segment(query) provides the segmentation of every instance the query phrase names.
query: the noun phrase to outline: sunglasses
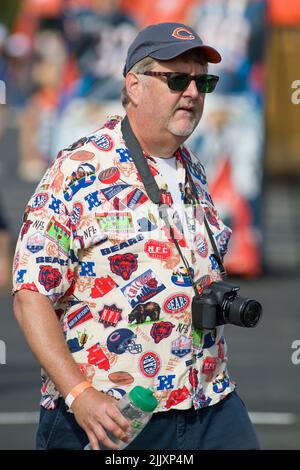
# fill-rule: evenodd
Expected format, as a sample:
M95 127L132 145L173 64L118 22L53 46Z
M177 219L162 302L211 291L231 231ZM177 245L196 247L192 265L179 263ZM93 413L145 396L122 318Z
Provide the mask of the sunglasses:
M150 76L162 76L167 78L167 83L169 88L173 91L181 92L186 90L190 84L193 79L195 81L198 92L203 93L209 93L213 92L219 79L219 77L215 75L208 74L196 75L194 76L186 73L172 72L163 72L148 71L144 72L139 72L139 74Z

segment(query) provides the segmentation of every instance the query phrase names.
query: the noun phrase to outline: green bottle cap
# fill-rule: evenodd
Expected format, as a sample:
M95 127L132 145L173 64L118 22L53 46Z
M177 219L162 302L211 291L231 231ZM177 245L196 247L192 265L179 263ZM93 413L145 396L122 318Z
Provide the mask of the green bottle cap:
M129 396L133 403L137 406L144 411L148 412L152 412L157 407L158 403L156 399L153 394L153 390L150 388L145 388L141 386L136 386L129 392Z

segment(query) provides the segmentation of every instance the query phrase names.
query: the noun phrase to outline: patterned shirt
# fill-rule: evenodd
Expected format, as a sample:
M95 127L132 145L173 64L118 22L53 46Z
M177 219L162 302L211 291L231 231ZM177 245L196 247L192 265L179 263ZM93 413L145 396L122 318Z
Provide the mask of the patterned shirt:
M223 334L223 325L211 330L194 329L191 322L191 304L194 292L190 277L165 223L158 215L158 208L149 199L123 138L119 115L109 119L102 128L62 151L47 171L27 205L16 249L14 264L14 291L28 289L46 295L52 303L70 351L80 370L96 389L119 399L136 384L152 388L159 401L158 412L173 409L201 408L217 403L235 388L227 373L226 345ZM144 154L159 187L163 190L163 201L169 203L168 217L200 293L213 281L220 281L220 270L215 260L203 218L205 214L221 255L225 254L231 232L220 219L209 194L204 169L198 159L182 145L175 153L178 181L183 203L189 201L190 193L186 167L196 187L199 204L184 206L190 237L183 236L182 228L165 181L161 175L155 158ZM48 409L56 408L60 393L48 376L42 371L42 406Z

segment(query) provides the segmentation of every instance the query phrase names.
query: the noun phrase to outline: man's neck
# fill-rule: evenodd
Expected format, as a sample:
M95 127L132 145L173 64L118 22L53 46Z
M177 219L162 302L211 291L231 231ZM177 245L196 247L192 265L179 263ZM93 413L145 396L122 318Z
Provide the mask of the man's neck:
M139 142L141 146L142 150L149 154L154 156L158 156L168 158L173 155L178 148L186 139L185 137L174 136L168 132L165 133L161 132L157 135L150 129L138 122L134 114L127 109L127 115L133 132Z

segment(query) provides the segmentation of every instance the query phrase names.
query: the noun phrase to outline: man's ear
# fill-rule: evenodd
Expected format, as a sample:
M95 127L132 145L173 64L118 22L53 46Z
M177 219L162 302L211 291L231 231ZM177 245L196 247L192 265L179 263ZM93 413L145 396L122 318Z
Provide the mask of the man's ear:
M131 72L128 72L125 79L126 83L127 92L133 105L138 105L140 94L141 96L141 90L142 84L137 75Z

